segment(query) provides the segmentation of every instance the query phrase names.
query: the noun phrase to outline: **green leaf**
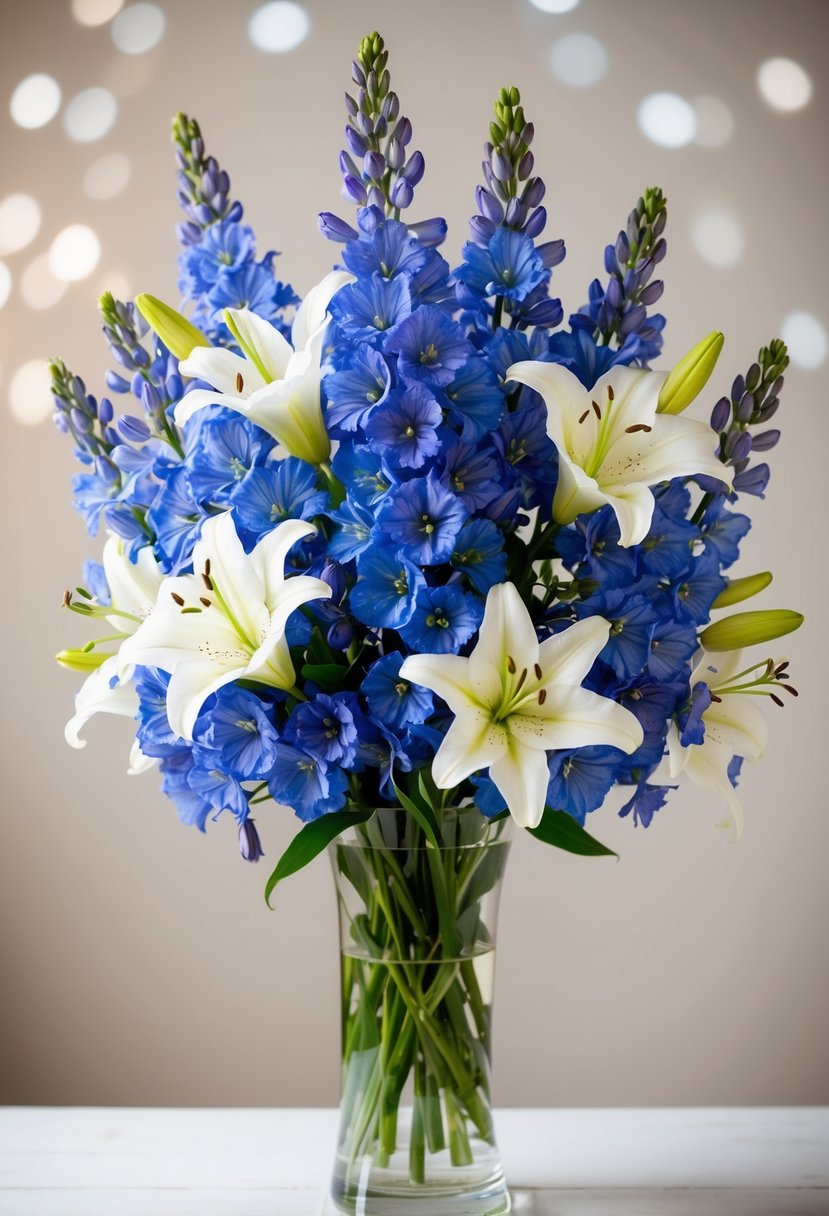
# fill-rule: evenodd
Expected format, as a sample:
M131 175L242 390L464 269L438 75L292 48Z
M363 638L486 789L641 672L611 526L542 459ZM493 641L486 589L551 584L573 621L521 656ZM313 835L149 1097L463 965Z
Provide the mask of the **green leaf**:
M545 843L572 853L584 856L613 856L618 858L618 854L603 845L578 824L574 818L565 812L547 807L538 828L528 829L530 834Z
M270 908L270 897L278 883L306 866L338 836L349 827L356 826L367 821L375 811L367 809L354 811L344 810L330 813L308 823L296 835L280 858L265 887L265 900Z
M316 684L326 692L342 690L346 669L334 663L304 664L301 670L301 674L303 678Z
M432 808L427 804L418 805L412 798L408 797L392 779L392 785L396 796L404 808L416 819L434 848L440 848L440 830Z

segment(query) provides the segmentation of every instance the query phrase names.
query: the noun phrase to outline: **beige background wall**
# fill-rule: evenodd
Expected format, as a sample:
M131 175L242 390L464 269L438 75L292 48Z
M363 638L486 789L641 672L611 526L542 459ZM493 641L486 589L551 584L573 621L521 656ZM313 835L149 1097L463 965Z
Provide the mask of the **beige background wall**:
M280 248L282 273L302 291L323 275L336 251L316 234L316 210L337 208L341 97L356 40L379 21L390 48L394 80L429 166L415 211L448 214L455 251L464 239L492 97L502 83L519 83L537 132L537 165L549 184L550 236L565 235L570 253L555 282L570 308L578 306L603 253L643 186L660 182L670 198L667 361L715 326L729 336L710 402L796 308L827 323L826 4L815 2L587 0L566 16L544 15L525 0L421 0L383 5L307 0L312 34L290 55L255 52L244 35L251 4L161 0L168 28L156 50L130 58L114 51L107 27L81 28L67 2L3 5L0 50L0 197L25 190L43 206L43 230L30 248L5 259L16 282L0 317L3 593L2 729L4 801L0 829L0 1099L17 1103L334 1104L338 1084L335 909L325 861L291 881L269 914L261 901L264 878L296 825L286 813L260 816L268 859L255 869L238 860L232 821L212 824L206 838L180 825L150 776L126 777L129 723L94 721L85 753L71 752L61 738L77 681L51 663L54 651L86 640L82 623L59 611L60 596L95 550L69 503L70 449L49 423L23 426L11 416L6 395L15 369L27 360L58 352L99 388L107 359L97 328L95 296L108 282L173 298L176 204L167 122L179 107L196 114L259 235L260 248ZM713 827L720 812L704 798L681 792L646 833L603 807L590 826L623 855L619 863L570 859L526 838L517 841L502 908L496 1084L501 1104L604 1104L813 1103L829 1101L826 762L827 363L789 373L769 499L758 506L740 572L773 567L777 578L762 603L806 610L808 626L785 645L802 697L773 716L769 759L744 775L745 834L738 846ZM52 73L68 98L87 85L106 84L119 99L119 121L97 144L71 143L56 120L41 130L23 131L9 121L7 99L17 81L34 70ZM660 149L642 136L634 118L640 98L660 89L721 98L734 117L734 137L722 148ZM19 276L69 222L87 222L101 237L101 265L50 310L34 311L20 299ZM608 50L608 74L593 89L567 89L547 69L549 44L571 31L591 32ZM772 55L790 55L811 73L816 92L808 108L789 115L771 111L756 93L755 69ZM696 216L712 206L733 212L745 236L745 253L733 267L716 268L699 259L690 236ZM87 199L81 186L87 166L107 151L124 153L133 167L128 189L108 203Z

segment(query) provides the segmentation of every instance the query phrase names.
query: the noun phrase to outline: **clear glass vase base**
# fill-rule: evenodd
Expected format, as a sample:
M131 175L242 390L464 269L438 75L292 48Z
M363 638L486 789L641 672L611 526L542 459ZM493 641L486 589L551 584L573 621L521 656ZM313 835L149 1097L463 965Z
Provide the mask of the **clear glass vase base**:
M405 1191L374 1188L357 1196L333 1195L327 1197L321 1216L505 1216L515 1210L502 1176L486 1187L481 1187L473 1192L437 1185L424 1184L422 1188L407 1187Z

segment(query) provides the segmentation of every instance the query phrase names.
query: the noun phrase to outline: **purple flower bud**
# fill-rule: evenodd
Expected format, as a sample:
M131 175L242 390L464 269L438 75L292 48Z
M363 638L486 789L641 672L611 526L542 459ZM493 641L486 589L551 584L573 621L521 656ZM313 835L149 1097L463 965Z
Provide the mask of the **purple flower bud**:
M737 408L737 418L739 422L744 423L749 422L754 412L756 404L753 393L747 391L742 395Z
M353 81L362 88L364 88L366 84L366 79L364 74L358 63L356 61L352 61L351 69Z
M516 175L519 181L525 181L531 175L534 164L534 158L532 152L528 150L521 159L517 168Z
M147 466L147 457L144 452L126 444L118 444L113 447L111 453L111 459L118 469L129 474L144 470Z
M346 650L353 638L353 625L351 621L348 617L342 616L331 625L327 633L327 641L332 650L339 651Z
M88 434L92 432L94 423L92 419L85 414L79 408L73 407L70 412L71 421L74 431L80 435Z
M365 156L363 162L363 175L366 180L379 181L385 172L386 166L385 159L381 153L376 151L370 151Z
M354 161L347 152L340 152L338 160L340 171L344 176L351 175L359 179L360 175L359 171Z
M731 391L731 398L733 402L738 403L742 398L745 392L745 383L744 379L740 374L734 379Z
M358 204L365 205L367 198L367 194L365 186L359 178L351 174L347 174L344 179L344 189L348 197Z
M362 233L369 237L373 236L380 226L384 221L384 210L382 205L380 206L369 205L363 208L359 208L357 214L358 227Z
M367 193L367 202L369 206L381 210L384 208L386 200L384 193L380 186L375 184L369 186Z
M484 217L496 225L502 223L504 216L504 209L501 203L495 198L493 194L482 186L476 187L476 202L479 210Z
M374 123L370 116L364 112L361 111L357 116L357 123L363 134L369 137L374 134Z
M526 324L546 328L556 327L563 320L563 308L559 299L547 299L535 304L523 315L522 319Z
M778 410L780 402L778 397L773 397L764 404L758 415L757 422L764 423L770 420Z
M331 212L323 212L318 215L318 226L320 231L325 238L339 243L344 243L359 238L356 230Z
M234 201L227 214L226 219L230 222L238 222L243 217L243 207L242 203L238 201Z
M118 420L116 426L120 436L128 443L145 443L150 437L150 431L143 419L130 415L121 415Z
M184 388L181 376L176 372L171 372L165 379L165 392L169 401L177 401L183 396Z
M778 443L781 433L779 429L770 429L753 436L752 451L766 451L771 449Z
M101 423L105 425L109 424L112 420L114 415L114 410L111 401L107 398L102 398L98 407L98 416Z
M345 108L348 114L353 117L358 113L358 105L354 98L347 92L344 95Z
M715 432L720 433L724 431L728 425L731 414L731 404L728 398L722 397L716 404L712 412L710 425Z
M161 410L162 406L160 395L155 387L147 381L142 385L141 398L142 406L149 415L155 415Z
M399 100L395 92L391 92L384 98L381 109L381 114L388 123L393 122L397 119L399 112Z
M535 239L543 230L546 225L547 215L546 210L542 205L534 210L527 220L524 226L524 233L531 239Z
M394 170L400 169L403 165L405 161L405 151L401 143L393 138L389 142L386 154L386 160L389 166Z
M199 137L194 137L190 142L190 151L192 159L196 162L199 162L203 159L205 150L203 138Z
M774 397L779 397L784 384L784 376L779 376L775 381L771 388L770 395Z
M209 205L202 203L195 208L195 213L198 220L204 225L208 225L213 222L214 218L213 211Z
M509 200L506 211L505 218L505 226L512 228L520 228L526 216L526 208L522 202L514 197Z
M103 431L103 439L106 444L111 447L118 443L119 437L117 432L113 426L106 426Z
M624 232L619 232L615 246L615 251L617 262L621 265L626 265L630 256L630 245Z
M496 226L493 222L481 215L476 215L471 218L469 222L469 227L471 236L474 243L484 247L488 246L489 242L496 230Z
M177 233L180 243L188 245L200 242L202 234L201 230L197 224L189 221L177 225Z
M617 259L615 245L606 245L604 252L604 269L609 274L615 276L619 273L619 265Z
M648 306L657 302L662 296L664 289L664 282L661 280L654 280L645 287L640 294L640 302Z
M624 303L624 297L622 287L617 277L611 277L608 283L605 295L606 302L609 308L616 311L621 310Z
M115 372L110 370L106 374L106 383L110 391L117 393L124 393L128 392L130 387L129 382Z
M143 386L145 381L140 372L136 372L132 377L130 389L133 395L140 400Z
M404 209L410 205L413 199L414 191L412 184L403 176L397 178L390 190L390 201L395 208Z
M761 370L759 365L755 362L750 367L746 375L746 387L749 392L754 392L761 380Z
M528 208L536 207L542 201L546 192L546 188L543 181L539 176L529 179L522 191L521 198Z
M552 268L560 264L564 259L566 255L566 249L564 240L558 239L537 246L537 253L541 256L543 263L546 268Z
M381 113L374 123L374 133L375 137L382 140L386 137L388 129L388 124L386 119Z
M353 127L349 125L345 129L345 141L350 152L354 155L360 157L365 156L367 149L367 144L365 138L356 131Z
M626 337L630 334L637 332L646 317L646 308L642 305L636 305L627 312L623 317L619 326L619 333L622 338Z
M405 147L411 141L412 135L412 126L410 121L405 117L401 117L395 127L392 134L393 138Z
M425 247L436 247L443 243L447 235L448 227L446 220L440 216L407 225L409 233L417 238L421 245Z
M770 468L766 463L753 466L733 479L733 490L738 493L745 493L763 498L770 476Z
M632 299L636 293L639 287L639 278L638 267L626 269L622 282L624 295L628 299Z
M253 820L248 818L239 825L238 837L240 852L243 860L250 862L258 862L264 853L258 831Z
M118 469L112 462L112 461L101 456L97 456L95 460L95 468L98 475L105 483L111 486L117 485L120 481L120 474Z
M652 250L650 255L654 263L655 264L659 264L664 258L667 252L667 244L664 238L658 240Z
M132 356L135 363L139 368L145 368L149 366L151 361L150 356L146 350L140 346L135 346L132 351Z
M655 263L651 257L647 257L638 263L636 270L638 279L639 286L642 287L649 282L655 268Z
M498 181L505 182L509 181L512 176L512 167L506 156L501 151L495 151L492 157L491 165L493 174Z
M425 160L420 152L416 151L411 156L402 171L402 175L411 183L412 187L416 187L422 179L425 171Z
M750 454L752 446L752 439L748 432L735 430L730 432L725 442L725 454L735 465L746 459Z

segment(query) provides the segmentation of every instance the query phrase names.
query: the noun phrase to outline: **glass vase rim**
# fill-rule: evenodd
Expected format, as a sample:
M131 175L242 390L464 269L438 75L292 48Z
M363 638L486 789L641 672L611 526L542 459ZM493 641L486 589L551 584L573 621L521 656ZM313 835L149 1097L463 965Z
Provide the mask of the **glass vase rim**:
M490 848L497 845L507 845L511 843L512 816L497 818L486 816L475 803L448 806L441 809L441 815L453 812L457 814L477 812L487 832L485 838L454 843L441 841L437 848L429 842L411 844L401 841L396 843L386 842L374 842L356 835L370 820L351 826L342 834L329 843L328 850L335 851L341 847L356 849L411 853L477 850ZM398 804L374 807L371 819L376 814L388 816L401 813L407 816L411 814Z

